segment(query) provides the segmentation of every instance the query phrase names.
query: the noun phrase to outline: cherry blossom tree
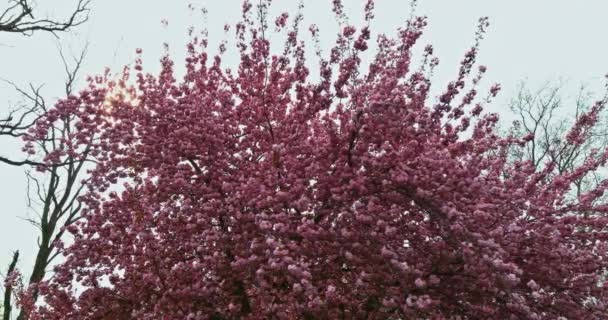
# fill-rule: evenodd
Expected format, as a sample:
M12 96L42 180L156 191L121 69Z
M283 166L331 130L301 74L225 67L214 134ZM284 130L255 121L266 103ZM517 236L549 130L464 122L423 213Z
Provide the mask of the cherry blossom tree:
M535 137L498 134L498 116L483 110L500 89L494 84L486 95L478 92L486 68L475 62L488 20L481 18L473 46L466 53L453 80L436 99L430 95L430 75L438 63L429 45L417 65L411 52L427 23L423 17L411 17L395 36L378 35L377 50L368 68L363 67L361 54L368 49L374 1L366 1L364 26L350 26L339 0L333 0L333 9L342 28L328 57L318 50L319 77L312 76L300 30L303 16L283 14L274 20L276 31L287 34L284 49L274 53L268 40L268 0L256 5L243 1L243 19L234 26L240 63L234 71L223 65L227 44L222 43L217 55L209 56L204 33L189 44L185 75L178 82L170 56L162 57L159 75L145 74L141 56L117 81L107 74L90 78L86 89L59 102L28 134L26 141L42 140L57 121L70 114L76 129L66 134L62 151L46 156L44 168L86 151L95 162L81 199L83 219L67 227L75 240L65 248L65 261L56 268L53 278L19 291L21 307L34 319L554 319L599 319L607 317L608 289L602 275L608 264L607 204L597 201L608 186L606 179L574 199L568 196L577 179L605 165L608 151L595 149L581 164L559 172L549 156L541 167L528 160L510 161L509 150L526 147ZM604 97L580 114L565 138L572 146L585 143L608 99ZM35 307L31 294L41 294L45 303ZM308 30L317 38L319 30L313 25Z

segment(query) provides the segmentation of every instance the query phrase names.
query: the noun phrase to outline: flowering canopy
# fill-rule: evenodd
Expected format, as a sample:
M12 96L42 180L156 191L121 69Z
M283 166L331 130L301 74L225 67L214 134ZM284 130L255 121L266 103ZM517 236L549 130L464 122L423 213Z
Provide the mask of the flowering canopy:
M28 139L41 138L57 118L72 117L78 130L66 137L68 155L85 152L95 162L84 197L85 219L70 229L76 240L65 249L66 261L57 267L54 278L35 287L44 298L44 305L36 309L29 305L34 319L354 319L508 319L593 319L606 317L607 288L601 277L607 265L606 205L599 201L608 182L575 198L569 194L571 182L605 164L608 154L601 149L575 170L557 175L551 162L537 169L531 163L509 161L508 149L522 147L531 137L503 137L496 132L497 115L484 112L484 106L500 89L494 85L486 98L479 98L476 89L486 67L474 67L479 43L488 21L481 18L475 44L465 55L457 75L434 103L429 95L431 70L438 64L430 47L425 48L421 65L413 67L411 50L426 24L425 18L412 17L395 37L378 36L378 50L365 73L359 55L368 48L373 1L367 1L363 28L347 25L340 1L334 0L334 10L343 28L327 60L320 55L320 78L312 81L298 30L300 14L289 28L287 13L276 18L276 30L288 30L284 52L272 55L267 37L267 0L258 7L259 22L253 18L255 8L245 0L242 21L235 26L240 63L234 72L221 65L225 44L209 62L206 39L192 39L182 82L175 79L172 59L164 56L159 76L144 74L141 59L116 82L108 80L108 76L93 78L87 89L56 104ZM602 99L580 118L567 137L574 145L584 140L606 101ZM48 162L62 161L62 153L47 158ZM128 86L130 73L135 72L135 85ZM122 91L108 102L107 96Z

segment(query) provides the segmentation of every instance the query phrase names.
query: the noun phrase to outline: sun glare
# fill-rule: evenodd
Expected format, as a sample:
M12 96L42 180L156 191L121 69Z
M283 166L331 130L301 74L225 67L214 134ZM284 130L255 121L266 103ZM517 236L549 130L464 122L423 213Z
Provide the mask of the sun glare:
M131 107L137 106L139 103L135 90L133 86L128 87L123 84L113 84L107 94L103 104L103 108L106 114L111 118L112 111L114 107L118 104L125 105L125 104Z

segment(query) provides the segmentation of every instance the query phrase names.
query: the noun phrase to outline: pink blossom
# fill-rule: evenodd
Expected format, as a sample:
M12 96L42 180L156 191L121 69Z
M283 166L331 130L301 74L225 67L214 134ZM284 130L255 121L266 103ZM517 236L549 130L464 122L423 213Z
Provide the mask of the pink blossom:
M298 32L290 31L286 42L277 53L268 36L261 38L250 0L242 2L243 19L235 25L240 62L230 73L220 55L214 56L193 41L188 48L185 76L177 76L170 56L163 57L159 74L145 74L141 56L123 74L123 82L132 86L132 98L120 94L108 109L106 98L118 84L109 82L108 74L92 77L80 94L59 101L48 115L40 119L25 139L34 145L44 139L56 120L69 115L79 124L73 137L67 137L64 151L49 156L41 171L58 163L67 155L89 150L92 159L83 197L84 219L66 229L75 236L53 278L39 285L42 302L36 307L31 298L35 287L21 289L22 306L32 311L30 319L267 319L334 318L371 319L557 319L607 319L608 287L599 285L608 266L607 207L597 203L608 183L572 200L572 182L596 170L608 160L607 151L600 151L572 170L558 175L555 163L541 169L511 161L506 150L521 147L533 140L501 136L497 128L498 116L484 111L488 99L478 97L480 74L470 74L477 64L478 46L488 22L481 18L474 46L466 51L457 75L436 98L430 93L432 49L422 53L426 68L416 68L414 48L427 23L423 17L413 17L393 36L380 36L368 69L363 69L360 55L371 36L369 20L363 27L346 26L342 1L331 1L343 30L327 56L320 55L318 77L309 76L317 64L309 62ZM585 140L604 103L599 101L589 112L581 115L567 137L574 144ZM373 1L366 1L366 19L372 20ZM490 99L501 89L497 84L489 90ZM287 16L281 15L277 25L284 26Z

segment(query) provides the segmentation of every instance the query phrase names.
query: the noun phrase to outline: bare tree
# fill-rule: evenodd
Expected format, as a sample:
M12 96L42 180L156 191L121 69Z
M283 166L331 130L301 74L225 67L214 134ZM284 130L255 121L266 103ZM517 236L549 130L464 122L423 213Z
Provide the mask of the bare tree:
M555 173L560 174L572 170L578 166L590 156L594 155L594 150L600 150L608 147L608 122L600 120L588 133L588 138L580 145L572 144L567 141L566 136L573 123L589 108L592 97L591 92L582 84L574 98L569 98L565 92L565 84L561 81L556 82L547 82L536 90L532 90L522 81L510 103L510 107L516 116L512 130L515 135L522 136L529 134L533 135L533 139L524 148L515 148L510 151L514 160L530 160L537 168L541 168L548 161L556 164ZM575 182L577 196L600 181L598 174L595 170L591 175L583 177ZM600 117L606 119L606 114L601 112Z
M7 116L3 118L0 118L0 137L5 136L16 138L20 138L24 136L29 128L30 128L34 125L36 120L41 116L44 109L45 102L40 93L41 87L35 87L30 84L30 88L31 92L23 90L8 80L3 81L11 85L24 97L31 101L31 105L25 104L11 110ZM38 165L41 164L28 159L18 160L11 159L0 155L0 162L7 164L16 166L33 165Z
M0 159L4 163L20 166L27 166L26 175L28 182L28 205L34 217L25 219L37 228L38 236L38 247L34 264L31 268L31 272L27 283L22 283L23 288L38 283L45 278L49 267L53 261L61 252L55 245L64 235L66 228L78 220L81 206L78 197L83 187L81 183L82 175L88 153L88 148L83 149L78 155L64 154L59 165L45 167L41 165L43 159L52 154L60 153L64 150L69 139L70 133L75 129L72 116L66 116L58 121L57 125L52 128L44 139L34 141L37 153L23 160L16 161L5 158ZM40 87L30 85L27 90L14 85L15 88L29 104L27 107L23 106L12 112L3 120L0 134L15 137L22 137L39 117L48 111L47 105L40 92ZM65 92L67 96L71 95L73 85L86 53L86 47L80 55L71 57L70 62L60 49L60 55L66 71ZM4 320L9 320L12 306L11 288L6 286L4 298ZM22 311L16 319L20 320L25 319L25 315ZM15 270L16 259L12 261L10 271ZM39 295L35 290L32 294L35 300Z
M5 9L0 15L0 32L6 32L17 33L25 35L30 35L35 32L42 31L49 32L55 34L57 32L66 31L87 21L88 19L90 0L78 0L74 8L69 16L64 18L55 18L46 16L41 18L37 18L39 12L36 10L37 5L34 0L9 0Z
M68 116L61 120L58 126L54 127L45 139L37 141L37 157L25 157L21 159L13 159L0 155L0 163L27 167L26 174L28 182L28 205L36 218L25 218L38 229L38 248L27 284L39 283L46 276L48 267L60 253L54 245L64 234L64 228L79 220L80 204L76 199L82 188L78 179L83 168L87 150L76 156L66 155L61 164L43 168L42 172L38 172L45 156L62 150L73 124ZM0 9L0 32L13 33L28 36L38 32L48 32L57 37L58 32L68 31L88 20L89 8L91 0L77 0L69 14L64 17L52 17L42 13L35 0L8 0L4 10ZM30 84L28 88L24 89L9 81L3 80L15 88L24 99L25 103L9 112L7 116L0 118L0 137L21 139L43 114L47 113L47 105L41 93L42 86L35 86ZM70 96L77 73L81 66L86 52L86 47L80 55L72 57L73 61L69 62L60 48L60 54L66 73L65 94ZM4 287L3 304L0 306L4 320L10 320L13 309L13 297L15 289L12 285L7 283ZM7 270L6 277L17 269L19 252L15 251ZM16 319L25 319L25 315L21 312ZM33 291L33 297L37 298L38 293Z

